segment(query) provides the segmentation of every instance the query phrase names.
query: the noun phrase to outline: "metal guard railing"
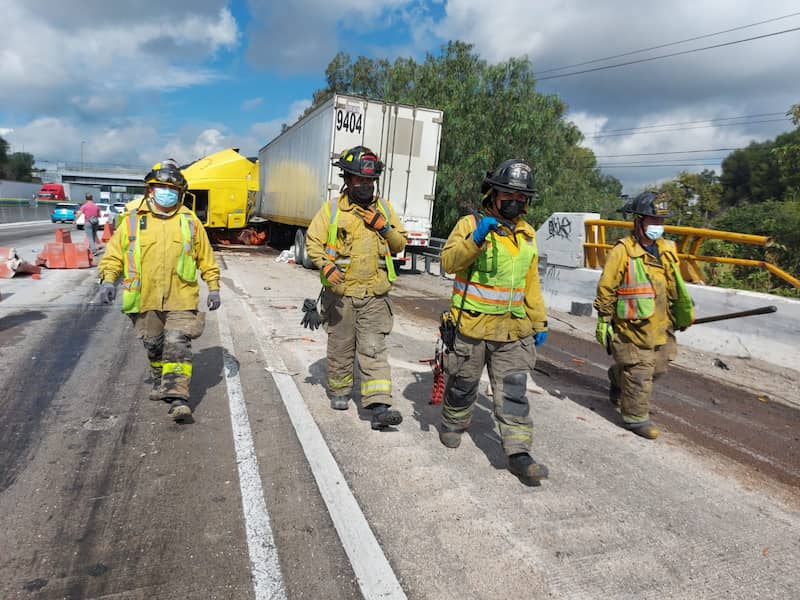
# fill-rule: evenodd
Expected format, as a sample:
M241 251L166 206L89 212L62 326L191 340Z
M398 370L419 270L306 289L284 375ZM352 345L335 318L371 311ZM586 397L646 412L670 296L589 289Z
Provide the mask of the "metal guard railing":
M664 225L665 232L678 235L679 239L676 243L681 264L682 275L686 281L703 283L703 276L697 262L712 262L764 268L774 275L800 289L800 280L768 261L700 255L696 254L706 239L716 239L761 246L766 246L771 242L767 236L744 234L698 228ZM613 246L606 242L606 227L632 229L634 223L626 221L598 219L585 221L586 241L584 245L585 265L590 268L599 268L605 265L606 252Z

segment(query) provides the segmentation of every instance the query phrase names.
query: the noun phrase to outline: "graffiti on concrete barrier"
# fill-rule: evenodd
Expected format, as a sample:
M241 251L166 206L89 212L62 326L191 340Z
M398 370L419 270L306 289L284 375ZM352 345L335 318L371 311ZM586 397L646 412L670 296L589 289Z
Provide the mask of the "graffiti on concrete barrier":
M548 239L552 239L553 237L557 237L568 240L570 239L571 229L571 220L565 216L560 218L556 217L551 218L548 222Z
M546 279L560 280L560 269L557 268L556 265L548 265L545 276Z

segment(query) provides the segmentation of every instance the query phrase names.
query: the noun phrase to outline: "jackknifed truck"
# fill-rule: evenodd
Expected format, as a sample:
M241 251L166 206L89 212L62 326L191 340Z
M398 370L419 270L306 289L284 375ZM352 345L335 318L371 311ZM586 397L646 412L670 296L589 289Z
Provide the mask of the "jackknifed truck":
M339 169L331 164L347 149L359 145L370 147L386 165L378 183L378 194L389 200L407 230L409 246L426 246L430 243L431 226L442 125L442 111L334 93L331 98L318 106L260 149L257 160L248 159L231 149L201 159L184 168L195 211L208 228L240 228L250 225L266 229L269 242L278 247L294 245L295 261L310 268L311 264L305 252L306 227L323 203L339 194L343 184Z

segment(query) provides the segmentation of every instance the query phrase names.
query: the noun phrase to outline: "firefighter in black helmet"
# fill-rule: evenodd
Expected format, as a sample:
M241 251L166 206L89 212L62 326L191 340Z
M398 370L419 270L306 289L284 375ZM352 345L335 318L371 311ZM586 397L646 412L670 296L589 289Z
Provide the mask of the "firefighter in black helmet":
M460 219L450 234L441 254L441 263L446 272L455 274L449 315L457 330L454 342L445 354L445 371L448 376L439 433L441 443L450 448L459 447L462 434L469 427L483 367L487 365L493 393L494 412L510 471L526 485L535 486L548 476L547 467L534 461L531 455L533 426L526 394L527 377L534 367L537 346L546 340L548 328L538 273L538 257L534 228L522 218L535 193L533 172L529 164L519 158L503 161L493 172L487 173L480 188L485 215L469 215Z
M396 277L392 256L405 248L406 232L389 202L376 194L376 183L383 170L383 164L369 148L358 146L343 152L333 164L341 169L344 184L340 193L324 204L312 220L307 232L307 254L320 271L324 290L321 298L322 312L328 337L327 364L327 381L331 407L335 410L347 410L354 380L354 363L357 356L360 375L362 406L372 410L371 427L376 431L400 424L402 419L400 412L392 408L392 387L386 339L392 328L393 320L388 294Z
M673 329L683 329L693 322L693 304L681 275L675 243L663 238L664 220L671 216L666 196L653 191L645 191L626 203L621 210L624 214L635 216L632 234L618 241L608 253L598 284L594 306L598 312L596 339L612 353L615 363L608 370L610 383L609 400L619 408L626 428L646 439L656 439L661 431L650 421L650 403L653 381L664 373L677 351Z

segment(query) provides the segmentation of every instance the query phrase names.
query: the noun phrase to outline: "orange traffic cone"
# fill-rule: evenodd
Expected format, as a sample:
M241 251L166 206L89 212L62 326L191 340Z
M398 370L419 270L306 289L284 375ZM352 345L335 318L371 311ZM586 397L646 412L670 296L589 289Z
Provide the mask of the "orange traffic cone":
M101 236L101 243L107 243L110 239L113 233L113 231L110 223L107 222L104 226L102 235Z

